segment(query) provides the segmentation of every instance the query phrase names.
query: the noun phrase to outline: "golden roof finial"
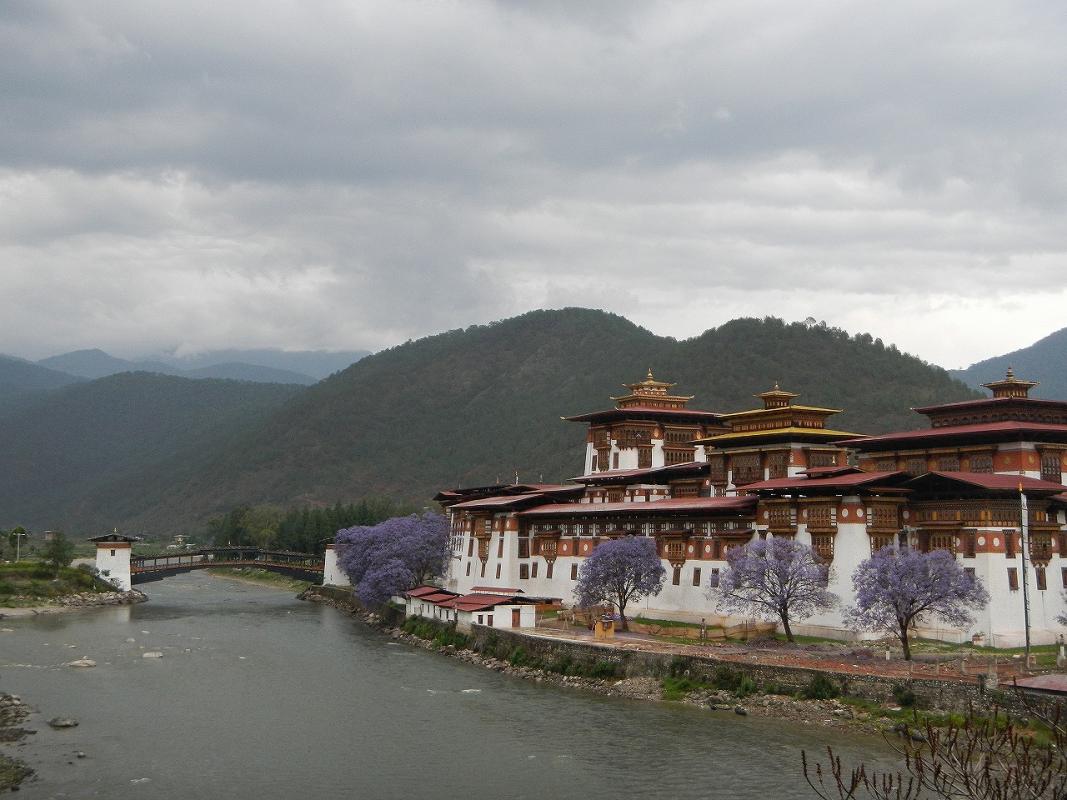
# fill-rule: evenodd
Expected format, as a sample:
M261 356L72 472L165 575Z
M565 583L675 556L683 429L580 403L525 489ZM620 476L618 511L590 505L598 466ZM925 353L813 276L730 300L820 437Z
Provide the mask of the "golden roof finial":
M1006 372L1006 377L1005 375L1006 380L1015 380L1014 372L1013 370L1013 366L1009 365Z
M652 381L654 380L652 369L653 368L649 367L647 373L647 380Z

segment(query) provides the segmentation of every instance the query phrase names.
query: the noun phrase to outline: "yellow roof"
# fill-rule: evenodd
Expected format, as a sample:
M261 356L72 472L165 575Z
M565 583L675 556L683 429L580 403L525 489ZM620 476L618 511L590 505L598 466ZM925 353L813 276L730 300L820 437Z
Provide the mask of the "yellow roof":
M744 411L722 414L721 416L726 418L753 415L766 414L775 412L780 413L792 410L796 410L810 412L821 412L829 414L840 413L843 409L836 409L793 404L792 405L770 408L755 409Z
M695 440L698 443L712 443L717 444L721 442L747 438L786 435L795 435L815 436L823 438L844 438L860 436L857 434L829 429L818 428L784 427L753 431L742 431L726 433Z

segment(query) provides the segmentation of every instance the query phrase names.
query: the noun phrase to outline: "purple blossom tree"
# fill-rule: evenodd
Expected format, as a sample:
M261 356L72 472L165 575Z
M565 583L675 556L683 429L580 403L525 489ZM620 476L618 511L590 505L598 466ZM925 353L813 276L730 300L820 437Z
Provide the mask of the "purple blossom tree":
M336 538L339 566L348 576L361 602L369 608L383 603L393 595L425 582L443 573L448 557L449 523L444 515L428 512L423 514L392 518L373 526L356 526L338 531Z
M786 538L771 538L752 542L740 548L731 548L727 553L728 568L721 578L717 592L718 607L726 611L780 620L789 643L795 641L790 622L808 618L819 611L837 604L837 597L826 589L830 570L808 545ZM711 592L714 598L717 591L713 588Z
M628 536L599 544L590 556L586 558L579 571L578 582L574 592L577 604L581 607L588 607L607 602L617 607L620 615L622 630L629 630L625 610L629 601L643 597L659 595L667 573L660 561L655 541L649 537Z
M886 632L897 636L902 644L905 660L911 660L909 633L918 616L925 614L935 615L958 627L968 627L973 621L970 611L984 608L989 600L988 593L979 581L959 565L953 555L943 549L926 553L910 548L897 550L887 545L859 565L852 577L857 604L845 611L846 623L855 629Z

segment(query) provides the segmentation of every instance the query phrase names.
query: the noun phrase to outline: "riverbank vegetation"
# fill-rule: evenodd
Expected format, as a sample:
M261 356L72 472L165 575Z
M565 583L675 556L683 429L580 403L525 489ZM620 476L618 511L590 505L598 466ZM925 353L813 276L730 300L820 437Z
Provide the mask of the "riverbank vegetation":
M80 593L94 593L115 591L113 587L94 575L90 569L63 567L56 569L54 565L43 561L22 561L10 564L0 564L0 606L13 607L40 605L68 595Z

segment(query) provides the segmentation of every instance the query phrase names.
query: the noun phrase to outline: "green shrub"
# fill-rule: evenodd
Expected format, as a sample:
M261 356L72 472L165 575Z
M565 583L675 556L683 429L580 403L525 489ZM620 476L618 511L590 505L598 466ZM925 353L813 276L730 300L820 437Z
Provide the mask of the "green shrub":
M611 661L600 660L595 662L585 669L585 673L586 677L594 679L605 679L618 677L622 674L621 665Z
M820 700L831 699L839 696L841 692L837 684L824 674L819 673L812 676L807 686L803 689L801 694L805 699L814 700Z
M8 581L4 580L0 580L0 594L7 594L12 595L17 593L16 588L14 584Z
M903 684L897 684L892 687L892 694L897 704L902 707L907 708L918 707L918 699L912 690L910 686Z
M741 671L724 666L721 666L716 668L712 678L712 685L716 688L733 692L737 690L741 684L744 676Z
M663 691L663 699L671 701L683 700L685 696L691 692L706 688L706 684L695 681L687 677L682 677L668 676L662 680L661 684Z
M546 669L551 672L563 675L567 675L572 668L573 664L573 660L571 656L567 654L561 654L546 665Z

